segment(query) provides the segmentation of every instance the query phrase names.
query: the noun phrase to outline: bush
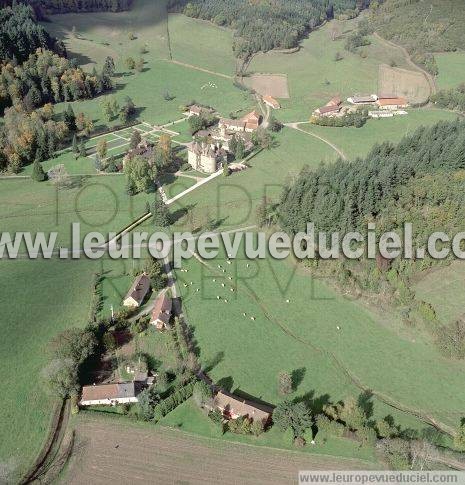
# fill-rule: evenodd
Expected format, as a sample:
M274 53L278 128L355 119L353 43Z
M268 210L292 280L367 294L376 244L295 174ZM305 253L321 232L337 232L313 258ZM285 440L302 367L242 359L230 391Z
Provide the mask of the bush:
M319 433L324 434L322 435L329 436L342 437L344 433L344 426L340 423L334 420L329 419L326 415L322 414L316 417L316 423Z
M375 444L377 440L377 438L376 433L374 429L366 426L363 426L357 430L356 434L364 446L365 445L370 446Z

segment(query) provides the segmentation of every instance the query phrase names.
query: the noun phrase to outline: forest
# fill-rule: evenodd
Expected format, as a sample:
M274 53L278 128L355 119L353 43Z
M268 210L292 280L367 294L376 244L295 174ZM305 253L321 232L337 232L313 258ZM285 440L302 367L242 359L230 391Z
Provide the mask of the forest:
M412 134L405 137L395 146L389 143L375 145L367 157L348 163L341 160L333 165L321 166L316 172L308 168L304 169L296 180L284 191L279 209L280 221L283 228L292 234L305 229L308 222L314 222L316 230L327 231L344 231L358 229L363 232L365 223L382 216L385 207L398 198L403 186L414 178L443 172L447 173L465 169L465 121L457 120L452 122L440 122L431 127L420 127ZM403 209L408 212L410 208L404 205Z
M35 0L47 12L54 13L83 12L91 12L106 11L117 12L126 10L130 8L132 0Z
M275 48L289 48L296 47L300 39L323 22L336 16L343 15L350 17L356 16L359 10L368 6L371 0L277 0L272 3L266 2L251 2L243 0L171 0L168 4L170 11L182 12L187 16L211 21L218 25L230 27L234 29L236 36L233 48L237 57L246 58L252 54L261 51L268 51Z
M0 0L0 8L2 8L20 3L31 5L36 13L40 16L50 13L87 12L108 11L117 12L126 10L130 8L132 0L15 0Z
M11 8L2 8L0 11L0 61L13 61L16 63L24 62L36 49L43 48L57 51L63 55L65 52L63 45L52 38L44 28L36 22L35 14L31 6L19 4Z

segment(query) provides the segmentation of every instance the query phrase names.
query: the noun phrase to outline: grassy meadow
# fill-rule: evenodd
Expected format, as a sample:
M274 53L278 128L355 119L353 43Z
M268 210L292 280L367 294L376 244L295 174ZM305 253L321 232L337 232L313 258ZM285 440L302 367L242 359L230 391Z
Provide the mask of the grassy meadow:
M236 64L232 49L233 39L233 34L231 30L217 26L209 22L190 18L180 14L170 14L168 17L168 25L170 36L171 53L173 60L193 65L229 76L234 76Z
M463 83L465 83L465 51L458 51L454 52L440 53L435 54L436 63L437 63L439 71L437 78L437 84L440 89L447 89L454 88Z
M463 295L463 290L465 279L464 265L462 261L455 261L448 266L435 269L426 273L423 277L416 282L414 286L416 297L433 305L439 319L444 324L449 324L462 317L464 313L465 299Z
M271 51L267 53L257 54L253 59L248 69L248 73L278 73L287 74L289 86L290 100L280 100L282 107L277 116L284 121L305 121L309 119L313 110L325 103L334 95L339 94L343 98L356 93L376 93L378 89L378 70L381 63L395 62L398 67L406 67L405 60L400 52L396 49L389 48L372 36L370 37L371 45L362 48L364 58L358 53L350 53L344 49L345 38L348 32L355 27L355 21L345 22L334 21L324 25L319 29L313 32L301 42L301 48L297 53L289 54ZM334 25L338 29L339 37L335 40L331 40L331 35ZM337 52L342 56L342 60L335 61Z
M309 123L298 125L301 129L320 136L331 142L341 149L348 159L354 159L357 157L363 157L367 155L375 143L381 143L387 141L394 143L400 142L401 138L414 132L419 126L423 125L427 126L436 123L441 120L453 120L458 116L450 111L435 109L422 108L420 109L410 109L408 115L382 119L370 119L362 128L344 127L345 128L317 126Z
M0 402L3 412L2 426L0 428L0 462L7 470L12 478L18 478L35 458L48 434L53 410L56 401L48 392L42 376L43 369L50 362L47 347L51 339L60 332L71 327L82 327L87 323L91 294L92 275L96 270L96 263L88 261L37 261L24 260L20 261L0 261L1 276L0 283L2 298L0 304L0 329L2 336L0 340L0 354L2 358L1 378L3 389L0 398Z
M397 412L376 398L379 393L402 405L431 415L452 426L456 426L461 416L464 395L457 391L464 376L463 365L443 358L429 341L399 332L399 317L392 312L378 313L331 290L323 281L309 277L290 261L280 261L269 258L252 261L238 259L227 265L224 254L214 259L200 262L195 258L185 262L184 267L189 272L177 274L188 320L193 327L202 362L213 379L236 391L246 393L273 404L283 398L277 394L277 375L281 370L294 373L298 382L293 397L306 396L312 402L338 401L349 395L359 396L359 382L374 392L374 418L380 418L391 413L402 426L425 427L410 415Z

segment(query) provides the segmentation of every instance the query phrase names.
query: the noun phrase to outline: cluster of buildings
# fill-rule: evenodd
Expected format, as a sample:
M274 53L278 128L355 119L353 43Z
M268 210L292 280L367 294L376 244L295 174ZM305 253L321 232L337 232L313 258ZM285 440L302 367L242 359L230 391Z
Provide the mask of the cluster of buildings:
M196 133L195 140L187 145L188 158L188 162L194 169L202 172L211 174L219 170L224 163L227 163L228 154L230 153L230 145L233 138L242 140L246 151L252 148L252 133L257 130L263 121L262 116L254 110L239 119L232 119L220 118L217 124ZM204 113L213 113L212 108L204 108L197 105L194 105L189 108L189 116L200 116Z
M167 291L164 291L156 298L151 315L150 324L154 325L159 330L168 329L172 311L172 300ZM123 306L130 308L138 308L142 305L150 291L151 287L151 282L149 277L145 272L137 276L126 296L123 301Z
M358 107L364 107L369 109L368 115L373 118L379 118L390 117L397 115L408 114L405 110L409 105L408 101L405 98L392 95L375 95L377 94L361 95L356 94L346 99L350 106L344 106L341 99L337 96L332 98L326 105L317 109L313 112L313 116L318 117L341 117L352 112Z
M149 384L144 381L132 381L134 382L115 383L85 386L83 387L79 404L83 407L92 406L113 406L127 404L133 404L138 402L138 396ZM267 405L244 399L227 392L221 390L216 393L211 403L207 406L210 411L219 410L226 420L237 419L243 417L247 418L252 421L260 421L264 427L270 424L273 411L272 407Z

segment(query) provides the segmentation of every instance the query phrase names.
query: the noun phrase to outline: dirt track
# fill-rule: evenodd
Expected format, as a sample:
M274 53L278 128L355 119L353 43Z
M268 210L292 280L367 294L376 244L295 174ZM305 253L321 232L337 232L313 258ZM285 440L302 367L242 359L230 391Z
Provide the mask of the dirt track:
M194 436L181 431L157 427L143 428L120 422L115 419L108 420L95 417L86 418L77 426L75 450L67 474L62 482L69 484L135 484L149 483L156 484L185 483L194 484L233 484L277 484L296 483L298 470L367 469L370 465L361 461L321 456L263 448L248 445L236 444Z

